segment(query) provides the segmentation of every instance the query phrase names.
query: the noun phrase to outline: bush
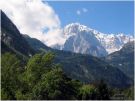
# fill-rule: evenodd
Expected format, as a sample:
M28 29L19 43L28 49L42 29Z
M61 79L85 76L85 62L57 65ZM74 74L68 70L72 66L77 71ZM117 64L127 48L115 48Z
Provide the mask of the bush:
M84 100L91 100L96 99L96 88L92 85L83 85L80 89L79 95L79 99Z

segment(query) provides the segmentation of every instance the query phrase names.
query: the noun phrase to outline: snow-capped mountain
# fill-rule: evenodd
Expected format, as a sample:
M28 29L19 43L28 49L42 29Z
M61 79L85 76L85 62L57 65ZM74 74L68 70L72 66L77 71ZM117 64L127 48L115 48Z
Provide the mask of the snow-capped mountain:
M91 29L86 26L82 25L81 25L78 23L73 23L68 25L64 28L63 32L64 36L65 36L66 40L64 44L61 48L63 50L75 52L75 53L90 54L94 56L98 56L99 57L107 55L107 51L105 49L99 41L95 36L93 32L91 32Z
M98 40L99 40L103 47L105 48L108 53L109 54L116 51L120 50L123 46L125 44L128 42L133 41L134 40L133 36L129 35L126 35L122 33L116 34L106 34L99 32L95 30L93 30L93 32Z
M120 50L124 44L130 41L132 41L134 40L133 36L127 35L121 34L123 33L117 34L105 34L98 31L90 28L86 26L82 25L78 23L72 23L68 25L63 29L64 38L67 39L63 45L58 45L58 44L51 47L62 50L70 51L78 53L87 54L92 54L90 55L101 57L99 56L104 56L113 52Z

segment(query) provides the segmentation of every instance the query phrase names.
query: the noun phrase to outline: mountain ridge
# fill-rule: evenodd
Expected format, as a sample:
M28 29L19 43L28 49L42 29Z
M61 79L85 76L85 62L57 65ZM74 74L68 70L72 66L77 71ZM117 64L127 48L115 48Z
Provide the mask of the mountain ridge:
M1 11L1 36L2 46L4 46L6 50L6 47L11 50L18 53L19 54L30 56L32 56L35 52L28 43L22 36L17 28L12 22L6 15L1 9L0 13ZM2 52L4 52L3 50Z
M120 69L122 71L129 77L132 79L134 79L134 41L130 42L129 42L124 45L120 50L113 53L112 53L106 57L105 56L105 61L106 61L111 64L111 65L116 67Z
M64 37L66 40L64 44L63 45L59 45L57 44L53 46L50 47L55 48L61 50L66 50L79 53L87 54L87 50L84 52L81 51L85 47L81 47L81 44L76 42L75 43L80 45L80 47L78 46L76 49L70 49L75 46L74 45L70 45L70 48L68 49L63 47L69 47L67 46L66 46L70 39L71 41L71 38L73 42L73 37L77 36L78 33L78 37L80 33L84 34L80 37L83 38L84 36L89 37L91 36L92 37L91 35L93 35L93 37L97 37L96 38L104 49L105 49L104 53L108 52L107 53L109 54L112 53L121 49L123 45L130 41L133 41L134 39L135 38L131 35L126 35L122 33L116 34L105 34L98 31L90 28L84 25L82 25L79 23L72 23L67 25L66 25L63 30L63 33L65 37ZM86 43L85 46L89 46L90 43ZM80 48L80 51L77 51L78 47ZM91 48L88 48L89 51L91 51ZM85 42L88 42L86 41L88 40L84 39ZM74 43L72 42L71 42L69 43L72 44ZM92 55L94 54L90 53L88 53ZM108 54L103 54L106 55ZM87 36L86 34L87 32Z
M69 51L77 53L88 54L99 57L106 56L107 54L106 50L104 48L97 39L94 35L95 34L91 33L89 28L83 25L81 25L77 23L73 24L72 24L65 26L65 27L63 31L63 33L65 36L67 40L66 41L64 44L61 49L67 51Z

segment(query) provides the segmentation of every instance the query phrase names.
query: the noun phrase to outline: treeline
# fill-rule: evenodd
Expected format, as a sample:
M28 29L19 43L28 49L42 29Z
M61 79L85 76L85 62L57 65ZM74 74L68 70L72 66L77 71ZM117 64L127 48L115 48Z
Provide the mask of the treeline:
M102 80L98 83L94 84L83 84L77 80L74 80L70 78L63 72L60 64L55 64L53 60L54 60L55 55L54 54L49 52L50 53L44 54L37 54L30 58L27 62L27 63L22 62L22 60L18 59L16 55L9 53L2 54L1 61L1 99L4 100L68 100L77 100L75 99L82 100L91 100L95 99L102 100L108 100L119 90L116 90L108 88L106 83ZM132 99L133 99L133 93L132 91L128 89L123 91L127 98Z

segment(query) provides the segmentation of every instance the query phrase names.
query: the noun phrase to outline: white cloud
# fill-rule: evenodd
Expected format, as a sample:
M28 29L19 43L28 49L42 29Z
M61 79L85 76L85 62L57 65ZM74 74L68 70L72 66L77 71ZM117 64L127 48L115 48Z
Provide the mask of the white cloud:
M82 9L78 9L76 12L77 15L81 15L81 14L89 12L88 11L88 9L84 8L80 8Z
M84 8L82 8L82 10L84 13L88 12L88 9Z
M76 11L77 15L80 15L82 13L80 12L82 11L78 10Z
M58 16L53 9L48 3L44 3L40 0L5 0L0 0L0 7L14 23L20 31L21 33L26 34L27 34L32 37L36 38L40 40L49 46L53 45L58 42L60 43L58 44L62 44L64 39L62 37L60 21ZM42 32L44 28L48 29L48 31L43 33L44 32Z

